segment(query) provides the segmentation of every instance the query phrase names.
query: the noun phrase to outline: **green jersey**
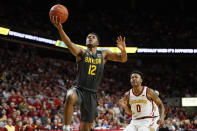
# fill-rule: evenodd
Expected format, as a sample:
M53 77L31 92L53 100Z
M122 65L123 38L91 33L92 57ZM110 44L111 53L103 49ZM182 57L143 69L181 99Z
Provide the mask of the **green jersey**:
M103 73L104 68L103 57L102 52L101 51L97 51L96 53L92 55L86 50L84 55L82 56L80 61L76 64L78 64L77 84L77 86L80 88L84 88L91 91L96 92L99 85L101 81Z

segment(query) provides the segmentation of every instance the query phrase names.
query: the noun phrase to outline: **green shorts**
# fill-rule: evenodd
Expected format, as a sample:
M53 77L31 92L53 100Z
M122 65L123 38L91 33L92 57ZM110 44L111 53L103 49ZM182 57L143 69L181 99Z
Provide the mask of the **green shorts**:
M81 121L83 122L94 123L92 122L96 119L97 115L97 93L93 93L80 88L73 87L69 90L75 90L78 96L78 100L76 104L79 105L80 105L81 117Z

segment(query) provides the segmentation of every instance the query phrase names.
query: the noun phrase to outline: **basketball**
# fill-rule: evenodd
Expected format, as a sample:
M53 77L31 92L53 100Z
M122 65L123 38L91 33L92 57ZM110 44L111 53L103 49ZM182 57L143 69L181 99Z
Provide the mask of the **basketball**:
M68 14L69 16L67 8L63 5L57 4L58 5L54 5L50 10L49 14L50 18L52 16L57 16L59 20L61 18L60 24L61 23L67 22L66 21L68 18Z

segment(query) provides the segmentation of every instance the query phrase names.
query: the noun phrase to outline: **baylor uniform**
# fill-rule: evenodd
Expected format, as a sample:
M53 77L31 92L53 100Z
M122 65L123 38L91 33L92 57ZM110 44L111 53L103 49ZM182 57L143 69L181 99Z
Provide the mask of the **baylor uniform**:
M77 104L81 105L80 106L81 114L81 119L83 122L87 122L91 123L95 120L97 111L97 89L101 81L104 69L103 56L101 51L97 51L96 53L92 55L86 50L84 55L82 56L80 61L77 64L78 68L77 81L77 87L72 88L77 91L78 98Z

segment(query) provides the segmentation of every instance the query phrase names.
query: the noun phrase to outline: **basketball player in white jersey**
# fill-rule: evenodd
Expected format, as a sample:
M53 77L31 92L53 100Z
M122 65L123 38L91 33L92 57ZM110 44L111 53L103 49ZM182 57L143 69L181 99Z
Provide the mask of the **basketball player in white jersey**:
M126 113L131 114L132 114L132 119L130 123L125 129L124 131L155 131L154 126L154 109L153 102L158 106L160 119L159 118L158 123L163 123L164 119L164 106L162 102L158 96L157 96L153 90L145 86L143 86L141 85L143 80L143 75L142 73L138 71L135 71L131 73L130 78L130 82L133 88L126 92L122 99L120 101L120 105L125 109Z

